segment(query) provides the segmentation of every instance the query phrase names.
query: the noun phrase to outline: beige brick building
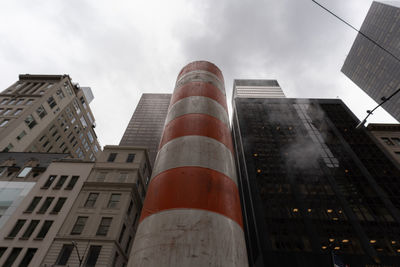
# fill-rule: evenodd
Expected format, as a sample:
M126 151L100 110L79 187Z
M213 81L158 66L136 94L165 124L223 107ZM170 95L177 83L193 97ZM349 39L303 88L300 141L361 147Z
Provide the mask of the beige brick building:
M67 75L27 75L19 75L19 80L0 94L0 151L66 153L82 159L94 161L100 149L94 129L95 125L94 117L88 104L93 98L90 88L77 85L72 83L71 78Z
M142 148L114 146L105 146L104 150L100 155L89 176L52 244L46 256L43 260L41 266L79 266L79 256L82 262L82 266L124 266L127 261L136 230L147 186L151 173L149 158L146 150Z

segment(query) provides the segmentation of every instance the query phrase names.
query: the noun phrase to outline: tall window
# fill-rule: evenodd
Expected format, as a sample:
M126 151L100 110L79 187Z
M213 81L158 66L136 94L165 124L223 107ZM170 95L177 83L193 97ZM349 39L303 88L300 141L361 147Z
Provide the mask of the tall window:
M63 206L66 201L66 200L68 198L60 197L57 202L52 211L52 213L57 213L61 210Z
M64 244L62 248L56 261L56 265L66 265L71 254L73 250L73 245L71 244Z
M56 103L53 97L52 96L48 98L47 103L49 104L50 108L52 108L56 106Z
M24 257L20 263L19 266L20 267L28 266L34 256L37 251L37 248L28 248L28 249Z
M85 265L87 267L95 267L96 263L102 247L100 246L90 246L87 257Z
M69 176L62 175L59 179L57 183L56 184L53 189L60 189L63 185L64 184L68 177Z
M123 236L125 232L126 228L125 224L124 223L121 231L120 234L118 241L120 244L123 238Z
M7 259L3 265L3 267L11 267L22 250L22 248L13 248Z
M41 214L45 213L51 204L54 199L54 197L47 197L39 210L38 213L42 213Z
M113 208L117 207L120 200L121 194L111 194L111 196L109 200L108 205L107 207L109 208Z
M4 119L0 124L0 127L3 127L8 124L9 120L8 119Z
M15 116L19 115L22 111L22 109L18 109L12 114Z
M60 88L58 89L57 89L56 93L60 100L64 98L65 96L61 88Z
M101 220L100 224L97 231L96 235L101 236L106 236L108 232L109 228L111 224L112 218L108 217L103 217Z
M68 184L65 188L65 189L69 190L73 189L73 188L78 180L79 178L79 176L72 176Z
M3 114L1 115L7 115L11 113L12 109L13 108L7 108Z
M53 223L53 221L50 221L46 220L43 224L41 229L36 238L45 238L46 235L50 228Z
M25 119L26 120L24 120L27 126L31 129L32 129L37 123L33 117L32 115L28 115Z
M32 167L25 167L17 176L17 178L23 178L27 176L30 172L32 169Z
M24 129L16 138L17 140L21 140L26 134L25 130Z
M84 207L94 207L96 201L98 197L99 193L90 193L85 203Z
M16 105L20 105L26 100L23 99L21 99L17 101Z
M133 162L135 157L135 154L128 154L128 156L126 162L129 163Z
M43 197L34 197L27 209L26 208L25 212L33 212L33 211L36 207L42 198Z
M50 175L49 177L43 186L42 189L46 189L49 188L56 178L56 175Z
M16 236L23 226L25 224L26 220L18 220L11 231L8 235L7 237L12 238L14 238Z
M75 224L72 229L71 234L72 235L80 235L82 232L85 226L86 222L88 218L89 217L79 216L76 221Z
M39 220L31 220L31 221L27 228L22 236L22 238L26 238L26 239L30 237L31 236L33 232L36 228L39 223Z
M42 118L46 116L47 114L47 113L44 107L42 106L44 105L40 105L36 110L36 112L40 118Z
M107 162L114 162L115 159L117 155L117 153L110 153L108 158Z

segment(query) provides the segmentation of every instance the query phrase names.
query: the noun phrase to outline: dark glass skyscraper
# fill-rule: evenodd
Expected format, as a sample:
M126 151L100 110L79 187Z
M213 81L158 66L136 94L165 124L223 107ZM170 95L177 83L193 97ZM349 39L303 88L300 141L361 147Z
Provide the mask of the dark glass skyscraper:
M348 55L342 68L342 72L347 76L358 86L377 102L382 102L381 97L387 97L400 87L400 62L388 53L363 36L358 34ZM400 38L400 4L393 1L391 2L373 2L360 30L366 35L398 58L400 58L400 50L399 46ZM400 94L398 94L382 106L388 112L396 119L400 122Z
M292 267L333 266L330 250L337 254L344 263L352 267L379 266L400 266L400 170L380 149L366 129L356 130L355 127L359 121L344 104L341 100L335 99L241 98L234 98L233 103L233 135L235 148L247 246L250 266L288 266Z
M149 153L150 161L153 166L157 153L167 113L171 97L171 94L143 94L129 123L121 140L119 145L130 146L139 146L146 147Z

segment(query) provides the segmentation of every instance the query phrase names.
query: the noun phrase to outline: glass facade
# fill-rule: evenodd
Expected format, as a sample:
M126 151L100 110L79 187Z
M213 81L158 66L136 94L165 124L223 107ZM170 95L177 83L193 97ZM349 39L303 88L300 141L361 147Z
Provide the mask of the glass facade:
M151 164L153 165L158 151L158 147L161 137L171 97L171 94L143 94L133 115L121 140L119 145L132 146L136 146L147 147Z
M250 266L333 266L330 250L334 251L346 265L357 266L396 266L400 265L400 199L396 192L400 191L400 169L388 159L365 129L355 130L358 120L340 100L276 99L235 98L234 102L233 131L246 238Z
M341 71L347 76L358 86L377 102L380 103L382 97L387 97L396 91L400 86L400 62L388 53L363 36L358 34L346 59ZM398 58L400 58L400 50L398 44L400 40L400 8L392 5L392 3L387 3L373 2L360 30L366 35ZM400 122L400 94L398 94L382 106L388 112L396 119Z

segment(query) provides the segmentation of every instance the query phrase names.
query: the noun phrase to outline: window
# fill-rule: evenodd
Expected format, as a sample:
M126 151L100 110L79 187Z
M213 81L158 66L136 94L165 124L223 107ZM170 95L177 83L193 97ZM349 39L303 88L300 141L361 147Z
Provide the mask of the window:
M126 228L125 224L124 224L120 233L120 235L118 241L120 244L123 238L123 236L125 232Z
M22 238L26 238L25 239L29 238L32 234L33 232L36 228L39 223L39 220L31 220L31 221L27 228L22 236Z
M121 194L111 194L111 196L109 200L108 205L107 207L109 208L113 208L117 207L118 204L120 200Z
M96 177L97 181L101 182L105 181L105 180L107 173L108 172L101 172L97 174L97 179Z
M8 101L8 99L3 99L1 103L0 104L1 105L5 105Z
M81 234L83 230L85 225L88 218L88 217L79 216L76 221L74 226L73 227L71 231L71 235L79 235Z
M1 115L7 115L11 113L12 109L11 108L7 108L9 109L6 109L4 113Z
M52 108L56 106L56 103L53 97L52 96L48 98L47 103L49 104L50 108Z
M50 175L49 177L43 186L42 189L46 189L49 188L56 178L56 175Z
M45 238L45 237L53 222L54 221L50 221L46 220L43 224L42 228L41 229L36 238Z
M34 116L30 115L25 119L25 122L30 129L32 129L37 123L33 117Z
M4 253L7 249L7 247L0 247L0 259Z
M96 201L98 197L99 193L90 193L85 203L84 207L94 207Z
M54 199L54 197L47 197L41 207L37 213L38 213L42 214L46 212L49 207Z
M21 140L26 134L27 133L23 130L16 138L17 140Z
M116 267L118 261L119 255L116 251L115 253L112 265L112 267Z
M87 123L84 117L82 117L84 116L80 117L80 120L83 126L83 128L86 128L87 127Z
M96 143L93 147L93 149L95 152L96 153L99 151L97 146Z
M3 127L8 124L9 120L8 119L4 119L0 124L0 127Z
M34 100L32 99L28 99L30 100L26 100L28 101L24 104L27 105L32 105L32 104Z
M17 101L16 105L21 105L24 101L24 99L21 99Z
M51 213L57 213L61 210L63 206L66 201L67 198L61 197L60 197L54 207Z
M36 112L40 118L42 118L46 116L47 114L47 113L44 107L42 106L44 105L40 105L36 110Z
M392 146L394 146L394 144L389 138L385 137L381 137L382 141L387 145Z
M394 137L396 138L390 138L398 145L400 145L400 138Z
M64 244L60 252L55 265L66 265L71 254L73 250L73 245L71 244Z
M61 88L57 89L56 93L58 97L60 100L64 98L65 96Z
M13 115L15 116L21 113L22 111L22 109L17 109L14 113Z
M28 266L34 256L37 251L37 248L28 248L28 249L24 257L21 262L20 261L19 267L24 267Z
M80 100L82 104L82 106L86 109L87 108L85 100L83 96L79 98L81 99Z
M59 179L55 186L54 185L53 189L60 189L63 185L67 179L68 177L69 176L62 175Z
M127 163L130 163L134 161L135 155L136 154L128 154L128 156L126 160Z
M110 153L107 161L110 162L114 162L115 159L117 155L117 153Z
M90 143L93 143L94 139L93 136L89 130L87 133L87 135L89 139Z
M95 267L96 263L102 247L100 246L90 246L86 261L85 265L83 266L90 267Z
M14 99L10 100L11 101L7 104L9 105L13 105L16 101L17 100Z
M9 151L14 147L12 143L9 143L7 147L3 149L3 152L8 152Z
M22 250L22 248L13 248L7 259L3 264L3 267L11 267L18 256Z
M97 231L96 235L101 236L106 236L108 232L109 228L111 224L112 218L107 217L103 217L101 220L100 224Z
M25 167L17 176L17 178L23 178L27 176L30 172L32 169L32 167Z
M127 211L127 215L129 215L131 212L133 205L133 201L131 200Z
M125 181L127 178L128 177L128 173L120 173L119 177L118 182L125 182Z
M33 199L26 210L24 211L27 212L33 212L33 211L36 207L42 198L43 197L34 197Z
M79 115L81 112L81 111L78 104L76 100L74 100L73 103L74 108L77 114Z
M25 224L26 220L18 220L11 231L8 235L7 237L12 238L14 238L16 236L23 226Z

